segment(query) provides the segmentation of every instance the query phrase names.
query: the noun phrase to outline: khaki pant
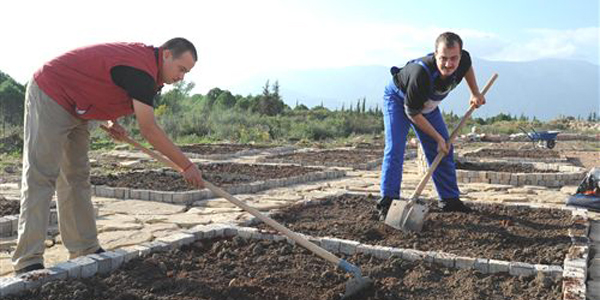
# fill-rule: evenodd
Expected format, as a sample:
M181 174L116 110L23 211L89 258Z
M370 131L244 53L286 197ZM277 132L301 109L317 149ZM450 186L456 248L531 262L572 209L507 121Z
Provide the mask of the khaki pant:
M75 257L95 252L99 247L89 179L90 167L88 158L89 138L88 122L73 116L43 92L32 78L27 89L25 103L23 164L20 217L19 217L17 245L12 258L14 270L18 270L33 264L42 263L50 211L51 200L56 189L59 229L63 243L69 252L71 257Z

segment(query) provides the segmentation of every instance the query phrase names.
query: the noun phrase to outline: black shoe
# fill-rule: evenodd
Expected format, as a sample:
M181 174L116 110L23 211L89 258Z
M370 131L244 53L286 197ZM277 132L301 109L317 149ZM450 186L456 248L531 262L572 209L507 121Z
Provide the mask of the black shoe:
M98 254L106 252L101 246L99 249L94 252L94 254Z
M394 198L388 196L384 196L377 201L376 208L378 215L378 217L380 221L384 221L387 215L389 209L394 199Z
M472 209L463 202L457 198L446 198L448 199L443 199L439 201L438 207L440 207L441 208L443 212L456 212L471 213Z
M31 271L44 269L45 268L43 264L39 263L36 263L15 271L16 276L17 275L20 275Z

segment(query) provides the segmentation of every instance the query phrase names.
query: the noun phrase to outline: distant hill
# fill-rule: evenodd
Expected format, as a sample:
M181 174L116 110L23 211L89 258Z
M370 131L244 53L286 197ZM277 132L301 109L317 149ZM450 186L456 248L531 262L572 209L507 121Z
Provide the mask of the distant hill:
M548 59L525 62L504 62L475 59L473 64L481 89L494 71L500 76L488 94L488 104L474 114L483 117L494 116L501 112L519 116L522 114L544 120L552 119L560 115L586 117L593 111L600 112L599 73L600 66L582 61L554 59ZM278 80L281 87L281 93L286 103L293 107L297 101L310 107L322 104L330 108L340 108L344 102L346 107L351 104L355 105L358 98L366 97L368 106L381 106L382 91L389 78L389 66L358 66L339 68L299 70L256 76L245 82L227 88L236 94L258 94L267 79L273 81ZM444 102L441 107L444 111L452 111L460 115L468 109L468 87L464 81Z

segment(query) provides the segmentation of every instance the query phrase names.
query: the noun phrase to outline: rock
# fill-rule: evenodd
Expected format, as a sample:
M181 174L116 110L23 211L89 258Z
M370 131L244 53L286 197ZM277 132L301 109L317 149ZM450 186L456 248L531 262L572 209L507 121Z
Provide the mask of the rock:
M156 202L152 201L130 200L123 200L121 201L117 201L107 204L104 208L105 211L109 212L126 214L133 215L170 215L186 211L184 206L165 203Z
M97 228L99 233L104 232L112 231L133 230L138 230L143 228L143 225L138 222L135 217L127 215L121 214L116 214L112 215L108 215L100 217L96 221Z
M106 250L118 248L126 246L141 244L141 243L150 241L154 238L150 232L144 231L134 230L136 231L115 231L100 233L98 236L100 243Z

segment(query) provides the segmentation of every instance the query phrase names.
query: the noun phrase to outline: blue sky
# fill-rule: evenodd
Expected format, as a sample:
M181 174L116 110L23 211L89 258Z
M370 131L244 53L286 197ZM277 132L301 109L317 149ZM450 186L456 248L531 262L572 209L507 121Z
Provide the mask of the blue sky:
M392 65L432 51L434 38L444 30L459 32L472 56L492 60L521 61L549 58L574 59L587 61L599 65L599 9L597 0L540 0L474 1L468 0L434 1L374 0L370 1L264 0L244 1L240 0L202 1L109 0L93 2L66 0L44 1L34 0L3 3L3 24L11 24L11 29L3 31L3 45L0 50L0 69L24 84L41 64L67 50L88 44L113 41L139 41L157 45L174 36L186 37L196 44L200 57L198 64L185 79L196 83L197 91L203 93L215 86L224 87L231 86L263 72L308 68L323 68L362 65Z

